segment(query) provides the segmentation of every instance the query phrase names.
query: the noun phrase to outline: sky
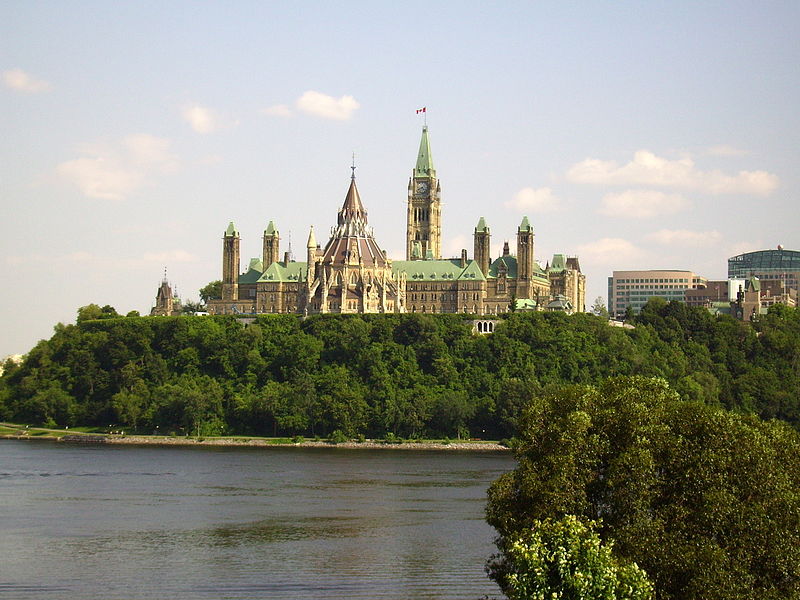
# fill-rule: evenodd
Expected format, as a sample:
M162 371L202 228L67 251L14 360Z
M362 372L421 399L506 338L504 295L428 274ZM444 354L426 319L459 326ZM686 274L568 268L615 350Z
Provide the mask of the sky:
M148 313L165 272L182 299L197 301L199 288L221 276L222 235L231 220L240 232L242 264L261 255L261 234L271 219L281 233L281 249L302 260L310 226L323 244L347 192L354 154L358 187L379 243L392 258L404 259L407 182L415 163L423 120L416 110L425 106L434 162L442 188L443 254L456 257L464 247L472 254L472 231L482 215L491 229L493 258L507 239L514 249L517 225L528 215L536 234L536 257L543 267L555 252L577 255L587 279L587 305L607 294L607 279L615 269L688 269L712 279L726 278L726 259L741 252L777 247L800 249L800 42L799 2L514 2L244 2L118 2L6 0L0 4L0 282L0 356L26 353L38 340L51 337L55 323L74 323L78 307L91 303Z

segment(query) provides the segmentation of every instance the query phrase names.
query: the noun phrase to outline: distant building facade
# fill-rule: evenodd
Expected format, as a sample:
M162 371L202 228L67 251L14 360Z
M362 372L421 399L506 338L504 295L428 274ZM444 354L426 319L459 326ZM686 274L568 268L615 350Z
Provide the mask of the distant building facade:
M165 274L165 275L157 291L155 306L151 309L150 316L171 316L180 315L182 311L182 307L180 299L174 294Z
M641 270L637 271L613 271L612 275L608 280L608 309L611 319L623 319L629 305L637 314L650 298L657 297L670 301L685 301L687 291L706 287L707 279L690 271L680 270Z
M777 249L756 251L741 254L728 259L728 279L746 279L753 276L757 277L762 283L771 280L783 281L787 289L797 290L800 279L800 251L787 250L778 245Z
M741 278L722 281L708 281L706 287L686 291L686 301L689 305L707 308L713 312L723 314L730 314L741 320L748 321L760 314L765 314L772 305L781 304L793 307L797 305L797 289L788 288L784 279L763 280L753 276L745 279Z
M585 275L581 273L578 258L557 253L544 269L536 260L534 229L526 216L517 229L515 255L506 241L502 255L492 260L490 253L491 231L482 216L473 231L473 257L469 259L465 248L459 257L441 258L441 185L433 164L427 127L423 127L416 163L407 187L406 260L389 260L375 238L357 188L354 171L335 225L324 247L318 244L313 227L309 235L305 262L292 261L287 253L279 257L279 232L271 220L262 237L262 257L251 259L245 273L240 272L240 236L232 222L223 236L222 298L208 301L208 311L217 314L244 313L465 313L491 315L507 312L513 301L525 300L536 310L565 310L569 312L585 310Z

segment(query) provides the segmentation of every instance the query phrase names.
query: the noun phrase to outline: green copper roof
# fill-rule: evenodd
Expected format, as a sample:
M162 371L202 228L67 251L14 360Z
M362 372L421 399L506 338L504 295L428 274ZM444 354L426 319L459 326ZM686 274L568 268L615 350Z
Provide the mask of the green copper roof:
M278 233L276 229L272 220L270 220L266 229L264 232L265 237L266 236L274 236L278 234Z
M225 233L225 237L237 237L238 233L235 228L234 223L231 221Z
M260 282L289 282L303 280L307 271L307 262L296 262L282 263L274 262L266 268L264 272L258 280Z
M428 131L427 126L423 126L422 135L414 175L418 177L424 177L426 176L435 177L435 169L433 165L432 157L428 135Z
M481 216L475 230L476 233L481 233L488 232L489 230L488 226L486 224L485 220L483 216Z
M263 269L262 261L258 258L251 258L247 272L240 275L238 279L238 284L256 283L261 276Z
M506 255L495 259L490 265L488 278L497 278L501 270L501 266L505 265L507 279L508 278L516 279L518 271L517 258L511 255ZM546 281L547 277L545 273L536 261L533 262L533 277Z
M553 258L548 270L550 272L559 272L563 271L566 267L566 256L563 254L554 254Z
M533 231L533 229L529 222L528 217L524 216L522 221L519 227L519 231L524 232L528 232Z
M538 306L537 302L533 299L515 299L515 309L518 310L526 311L537 310Z
M478 265L474 260L468 261L466 267L461 267L461 259L448 259L444 260L428 260L392 261L393 274L405 272L408 282L429 281L484 280L484 276Z

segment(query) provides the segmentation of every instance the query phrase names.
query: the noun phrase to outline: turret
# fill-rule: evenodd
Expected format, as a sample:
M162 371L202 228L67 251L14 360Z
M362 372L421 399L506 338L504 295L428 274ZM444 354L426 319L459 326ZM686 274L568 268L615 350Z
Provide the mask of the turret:
M315 238L313 226L311 226L307 246L307 281L310 286L315 278L317 247L317 243Z
M262 261L264 269L268 268L271 263L279 261L279 243L280 239L279 234L274 225L273 221L270 221L267 226L263 234L263 250Z
M490 230L485 221L484 217L480 217L479 221L474 230L474 258L485 277L488 277L490 262Z
M533 229L528 220L526 215L518 228L517 237L517 297L522 298L530 298L532 293L532 279L534 272L534 234Z
M238 279L240 267L240 239L239 234L236 230L233 222L230 223L223 237L223 262L222 285L222 301L229 301L238 300Z

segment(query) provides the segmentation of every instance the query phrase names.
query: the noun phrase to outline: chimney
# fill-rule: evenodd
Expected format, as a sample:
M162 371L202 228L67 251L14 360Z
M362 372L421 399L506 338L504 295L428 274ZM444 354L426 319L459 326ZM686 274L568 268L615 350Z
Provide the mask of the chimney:
M461 268L465 268L467 264L467 250L462 248L461 253L461 258L460 262Z

